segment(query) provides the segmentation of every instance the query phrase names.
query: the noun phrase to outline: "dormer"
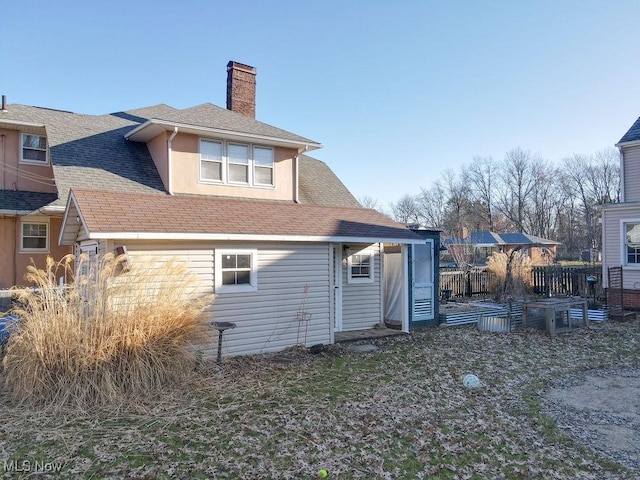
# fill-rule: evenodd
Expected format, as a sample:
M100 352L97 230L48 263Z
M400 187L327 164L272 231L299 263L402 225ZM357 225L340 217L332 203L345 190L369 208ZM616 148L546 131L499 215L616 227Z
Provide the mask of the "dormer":
M44 124L14 120L10 118L10 113L3 95L3 107L0 111L0 165L3 171L1 178L0 190L55 193L56 189L50 158L46 129Z
M227 84L227 110L209 103L181 110L166 110L160 118L150 118L124 136L128 141L146 142L168 194L195 194L297 201L299 171L298 156L302 153L321 148L319 143L255 120L255 68L229 61Z

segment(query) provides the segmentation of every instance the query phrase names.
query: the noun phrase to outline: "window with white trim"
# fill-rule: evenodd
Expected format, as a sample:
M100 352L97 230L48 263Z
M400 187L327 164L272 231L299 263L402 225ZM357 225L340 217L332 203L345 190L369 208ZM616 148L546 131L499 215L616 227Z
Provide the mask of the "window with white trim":
M223 148L223 142L200 139L200 178L206 181L221 182L225 181L224 175Z
M274 150L271 148L254 146L253 150L254 172L254 184L258 185L271 186L274 184Z
M624 232L626 252L626 263L629 265L640 265L640 222L634 223L629 222L624 224Z
M229 143L227 147L228 157L228 175L229 183L234 183L249 184L249 149L248 145L235 144Z
M48 237L48 231L49 227L48 223L29 223L25 222L21 224L21 251L33 252L37 252L39 251L44 252L48 251L49 246Z
M273 187L275 183L275 152L273 148L269 147L205 139L200 139L200 182L265 187Z
M374 280L373 271L374 273L374 258L372 252L360 251L360 252L353 254L348 257L348 283L372 283Z
M215 254L215 287L216 293L247 292L257 291L257 250L253 249L216 249Z
M21 163L42 164L48 164L47 153L47 144L46 137L38 135L21 133Z

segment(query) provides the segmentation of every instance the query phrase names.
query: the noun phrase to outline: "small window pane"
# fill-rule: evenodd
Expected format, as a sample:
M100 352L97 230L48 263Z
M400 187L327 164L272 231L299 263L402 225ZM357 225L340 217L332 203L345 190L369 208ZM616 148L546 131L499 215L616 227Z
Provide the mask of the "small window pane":
M46 151L40 150L36 150L24 149L23 152L23 159L28 160L36 161L45 163L47 161L46 156Z
M235 163L248 164L249 159L248 158L248 146L244 145L228 144L228 154L230 163Z
M254 147L254 161L256 165L260 166L273 167L274 161L274 154L273 149L269 148L259 147Z
M230 164L229 167L229 181L231 182L248 183L248 166L244 165Z
M222 179L222 165L221 163L206 161L201 161L201 174L203 179L221 181Z
M46 149L46 138L41 136L33 135L28 135L24 134L23 137L23 146L28 148L35 149Z
M255 169L255 183L261 185L273 185L273 168L257 167Z
M240 271L236 272L236 278L237 284L250 284L250 271Z
M235 269L237 265L236 263L237 259L237 255L224 255L222 258L222 267L223 269L227 269L231 268Z
M46 249L46 238L30 237L25 237L23 240L23 248L28 249Z
M630 223L625 225L626 229L626 243L633 246L640 245L640 223Z
M222 161L222 143L209 141L201 140L200 145L200 150L201 158L207 160L213 160Z
M237 268L250 268L251 266L251 256L249 255L237 255Z
M232 271L227 271L229 272L222 272L222 284L225 285L232 285L236 284L236 272Z

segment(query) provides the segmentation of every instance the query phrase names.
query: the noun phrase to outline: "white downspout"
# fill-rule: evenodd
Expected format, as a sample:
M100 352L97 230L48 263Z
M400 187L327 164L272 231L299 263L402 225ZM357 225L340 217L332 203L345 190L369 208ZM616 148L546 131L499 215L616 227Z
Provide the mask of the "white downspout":
M167 146L168 146L167 155L167 177L168 175L167 184L167 189L169 194L173 196L172 185L172 161L171 163L172 155L172 142L178 132L178 127L174 127L174 130L168 139Z
M299 196L299 154L294 157L294 202L296 203L300 203Z
M622 202L626 202L625 198L624 177L624 154L623 149L622 147L618 147L620 156L620 196L619 201Z
M294 158L294 203L300 203L299 194L299 156L302 152L306 152L308 150L308 146L303 147Z

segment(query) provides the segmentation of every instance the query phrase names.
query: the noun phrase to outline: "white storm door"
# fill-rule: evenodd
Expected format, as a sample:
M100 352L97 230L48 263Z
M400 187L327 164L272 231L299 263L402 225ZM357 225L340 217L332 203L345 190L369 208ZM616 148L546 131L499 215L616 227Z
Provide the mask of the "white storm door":
M430 320L434 319L434 307L433 303L434 295L433 248L433 240L426 240L426 244L414 244L412 252L412 322Z

